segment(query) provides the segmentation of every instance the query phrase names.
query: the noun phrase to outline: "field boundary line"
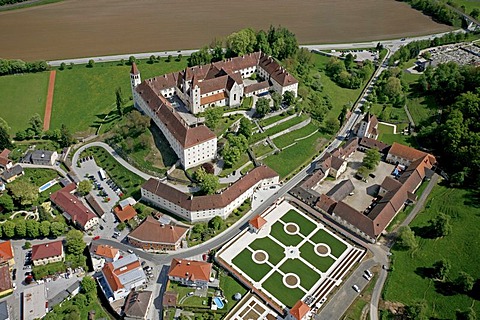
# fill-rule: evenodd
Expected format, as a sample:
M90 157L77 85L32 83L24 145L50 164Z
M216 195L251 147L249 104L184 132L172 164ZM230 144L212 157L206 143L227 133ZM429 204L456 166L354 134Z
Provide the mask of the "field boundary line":
M48 88L47 93L46 103L45 110L43 125L43 130L45 131L49 130L50 124L51 114L53 103L53 98L54 90L56 75L56 70L51 70L53 71L50 71Z

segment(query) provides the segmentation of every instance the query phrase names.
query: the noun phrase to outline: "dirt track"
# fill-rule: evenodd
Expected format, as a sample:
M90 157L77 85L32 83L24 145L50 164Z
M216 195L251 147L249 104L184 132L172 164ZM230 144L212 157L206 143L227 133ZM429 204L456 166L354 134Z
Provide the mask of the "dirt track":
M209 43L215 37L220 38L244 27L267 28L271 25L281 24L293 30L302 44L365 41L440 32L450 30L447 26L437 24L427 17L412 9L405 3L392 0L245 0L238 1L223 0L68 0L59 3L0 13L0 43L0 58L42 59L59 59L113 54L196 48Z

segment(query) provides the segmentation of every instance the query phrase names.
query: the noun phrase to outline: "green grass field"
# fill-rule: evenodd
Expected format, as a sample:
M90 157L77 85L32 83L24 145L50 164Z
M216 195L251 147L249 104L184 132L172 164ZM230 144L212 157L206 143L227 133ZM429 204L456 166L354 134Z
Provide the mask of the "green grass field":
M99 124L110 111L115 109L115 90L120 86L124 98L128 99L131 95L129 72L131 67L127 65L120 66L115 63L98 63L92 68L88 68L84 65L75 66L71 69L59 70L57 72L52 113L51 129L60 128L63 123L73 132L84 134L93 132ZM138 66L143 80L149 78L185 68L188 62L184 57L181 61L165 62L164 58L160 63L149 64L145 61L139 61Z
M245 249L239 253L232 261L238 267L243 270L248 270L248 274L253 280L258 281L262 279L272 268L266 264L258 264L252 260L252 253L249 249Z
M269 136L271 136L278 133L283 131L295 125L300 123L305 120L309 118L307 114L303 114L303 115L296 117L295 117L284 122L274 126L266 130L265 132L252 135L249 140L250 143L254 143L259 141Z
M305 294L301 289L297 288L292 289L287 287L283 284L283 278L281 274L275 271L262 285L265 289L273 295L288 307L293 307L297 301L301 299Z
M37 112L43 121L49 77L49 72L42 73L35 73L18 75L4 76L0 76L0 117L6 121L11 128L10 134L14 135L18 131L27 129L29 126L29 119Z
M254 146L252 149L254 153L257 158L270 152L274 150L273 149L268 143L265 145L262 143L259 144Z
M300 247L301 257L317 268L323 272L326 272L332 265L335 261L333 258L329 257L322 257L318 255L315 251L315 248L311 243L307 242Z
M267 252L269 257L269 262L273 264L274 265L278 264L285 256L284 253L284 249L271 239L267 237L263 238L261 238L257 239L248 246L254 250L263 250Z
M452 2L456 4L460 9L461 5L465 7L465 11L468 15L474 8L480 9L480 1L476 0L452 0Z
M393 267L384 290L384 298L389 301L397 301L408 305L418 300L426 299L430 318L441 319L456 319L456 310L464 311L471 307L480 315L480 305L471 297L465 294L455 294L448 285L450 281L456 279L460 271L468 272L474 279L480 278L480 238L478 234L478 227L480 223L480 209L478 192L449 188L442 186L436 186L428 198L425 209L416 217L410 225L416 236L419 246L414 252L403 251L393 248ZM424 236L424 227L428 225L428 221L433 218L441 212L451 216L452 233L442 238L432 239ZM424 275L425 268L430 268L437 260L446 259L451 263L451 268L445 283L436 282Z
M286 233L284 229L284 225L280 222L278 221L272 225L271 230L271 235L275 238L281 242L286 246L295 246L299 244L303 239L301 236L297 235L291 235Z
M308 236L312 231L316 229L317 226L306 218L298 214L298 212L294 210L290 210L280 219L286 223L291 222L296 223L300 228L300 233L304 235L304 236Z
M295 259L288 259L280 266L280 270L285 273L292 273L297 274L300 278L300 285L307 289L312 287L320 278L320 274L319 274L308 266L299 260Z
M395 142L409 146L415 147L416 143L413 137L411 136L407 136L399 133L395 134L393 132L393 127L382 124L378 124L378 129L379 133L378 140L390 145L394 142ZM397 125L397 130L400 130L398 126Z
M312 160L312 157L316 155L320 149L322 144L321 140L322 136L318 131L317 133L306 139L297 142L295 145L283 150L277 154L271 155L263 160L265 164L277 172L282 179L292 174L296 169Z
M345 251L347 247L346 245L332 236L331 234L324 230L320 230L316 233L310 238L313 242L318 243L324 243L328 245L331 249L331 251L332 255L338 258Z
M258 123L263 127L264 127L284 119L289 116L287 113L288 112L284 112L280 114L275 116L270 117L266 119L260 120Z
M281 149L286 147L290 145L296 141L296 139L302 138L307 136L318 131L318 127L312 123L309 123L308 125L292 132L274 139L273 141L276 146Z

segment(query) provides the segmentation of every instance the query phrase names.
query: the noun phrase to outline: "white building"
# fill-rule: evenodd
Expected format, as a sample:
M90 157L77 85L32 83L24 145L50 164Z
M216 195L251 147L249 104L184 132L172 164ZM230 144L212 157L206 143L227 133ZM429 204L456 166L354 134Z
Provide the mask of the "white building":
M203 221L207 221L216 216L219 216L224 219L228 217L231 212L237 208L247 199L251 198L255 190L262 187L270 185L278 184L279 180L278 174L267 166L262 166L254 169L245 175L221 193L217 194L201 196L193 196L182 192L156 179L150 179L142 185L141 191L143 200L177 215L191 222Z
M48 310L47 307L47 297L45 284L41 284L37 285L31 285L25 288L23 292L23 319L26 320L42 319L46 314Z
M146 276L142 268L138 258L135 254L131 254L115 261L106 263L102 270L102 276L99 280L102 289L110 302L116 301L125 297L129 294L131 290L143 285L146 283Z

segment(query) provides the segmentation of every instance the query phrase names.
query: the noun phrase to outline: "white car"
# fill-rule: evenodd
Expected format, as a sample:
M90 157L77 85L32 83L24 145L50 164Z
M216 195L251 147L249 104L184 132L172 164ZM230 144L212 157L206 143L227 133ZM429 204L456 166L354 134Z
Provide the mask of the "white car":
M360 293L360 289L359 288L356 284L351 287L358 293Z
M371 279L373 276L373 274L370 270L366 269L365 272Z
M368 281L372 280L371 279L371 278L368 274L364 274L363 277Z

